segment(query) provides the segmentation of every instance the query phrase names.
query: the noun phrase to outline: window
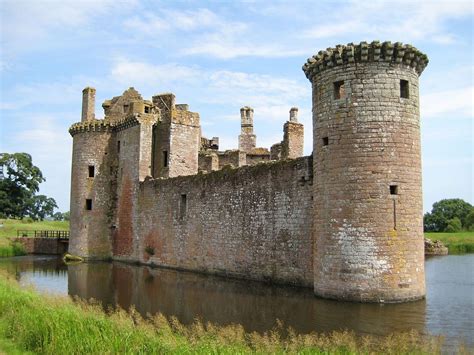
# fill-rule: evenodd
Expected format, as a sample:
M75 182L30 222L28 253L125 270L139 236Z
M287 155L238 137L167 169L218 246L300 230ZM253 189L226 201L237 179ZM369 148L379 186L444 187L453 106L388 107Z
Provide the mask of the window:
M187 209L187 196L186 194L182 194L181 196L180 203L180 217L181 219L185 218Z
M144 108L144 112L146 113L150 113L150 107L146 106Z
M121 144L120 140L118 141L117 142L117 153L120 153Z
M398 195L398 185L390 185L390 194L393 195Z
M168 153L167 151L163 151L163 167L167 167L168 165Z
M327 146L329 142L329 141L328 137L324 137L323 136L322 141L323 146Z
M334 82L334 99L340 99L345 97L345 92L344 81L336 81L338 82Z
M409 84L407 80L400 80L400 97L403 98L409 98Z
M95 167L93 165L89 165L91 166L88 166L88 176L90 177L94 177L95 175Z
M86 210L92 210L92 199L86 199Z
M129 105L123 105L123 111L124 113L128 113Z

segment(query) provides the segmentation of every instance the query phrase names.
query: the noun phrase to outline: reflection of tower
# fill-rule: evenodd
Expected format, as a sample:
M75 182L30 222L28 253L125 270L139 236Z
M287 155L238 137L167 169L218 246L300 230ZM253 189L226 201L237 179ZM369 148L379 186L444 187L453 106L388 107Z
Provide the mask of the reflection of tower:
M425 293L422 209L419 103L418 96L418 78L428 62L427 57L409 45L373 42L369 44L363 42L357 45L350 44L322 51L308 60L303 69L312 84L313 99L314 197L314 289L316 294L324 297L362 301L402 301L424 297Z
M240 109L241 117L241 133L239 136L239 150L245 152L251 152L256 146L256 136L253 132L253 119L254 111L251 107L245 106Z
M115 292L112 280L112 263L80 263L80 264L68 266L68 294L71 296L78 296L83 299L88 300L92 298L99 301L104 305L115 305L114 292Z

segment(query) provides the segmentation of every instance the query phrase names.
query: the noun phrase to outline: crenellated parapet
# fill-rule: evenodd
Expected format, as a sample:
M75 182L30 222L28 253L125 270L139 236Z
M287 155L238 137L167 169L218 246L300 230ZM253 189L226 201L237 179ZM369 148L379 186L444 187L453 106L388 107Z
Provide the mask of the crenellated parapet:
M113 126L111 122L107 120L102 120L95 119L91 120L75 123L69 128L69 133L73 136L79 133L90 132L112 132Z
M302 68L305 74L310 81L314 75L328 69L347 64L370 62L386 62L410 66L420 75L423 71L429 61L427 56L414 47L410 45L397 42L393 44L389 41L384 42L374 41L370 43L364 42L357 44L350 43L346 45L338 45L335 47L320 51L315 55L309 58Z

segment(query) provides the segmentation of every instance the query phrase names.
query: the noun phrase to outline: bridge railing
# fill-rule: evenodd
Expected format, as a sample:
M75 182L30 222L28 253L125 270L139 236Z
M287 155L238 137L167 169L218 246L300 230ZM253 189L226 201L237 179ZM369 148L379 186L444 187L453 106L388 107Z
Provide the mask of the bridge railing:
M18 230L17 233L17 237L41 238L48 238L65 239L69 239L69 231L51 230Z

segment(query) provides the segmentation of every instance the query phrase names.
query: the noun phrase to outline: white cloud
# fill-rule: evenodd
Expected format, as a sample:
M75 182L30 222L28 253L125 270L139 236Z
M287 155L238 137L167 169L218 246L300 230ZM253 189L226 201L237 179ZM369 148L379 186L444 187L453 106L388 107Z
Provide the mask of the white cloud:
M67 0L63 1L53 0L32 1L22 0L4 0L1 4L1 15L2 46L8 51L24 51L39 46L52 35L56 36L60 33L72 28L83 30L91 20L111 14L115 10L127 10L136 5L136 0Z
M3 95L5 95L0 103L0 109L5 110L16 110L21 109L27 106L38 105L52 105L57 106L71 104L79 102L81 99L81 90L91 82L84 78L75 78L74 83L56 82L21 84L17 85L10 89L11 90Z
M200 78L201 74L199 70L195 68L180 65L173 63L169 63L160 65L156 65L144 62L129 60L125 58L117 58L114 63L111 72L111 79L123 85L129 86L142 85L146 87L150 85L157 86L165 86L176 82L187 83Z
M456 89L446 90L422 95L420 99L420 107L421 117L425 118L440 117L450 117L450 119L455 119L458 117L474 117L474 86Z
M445 22L450 19L468 17L474 13L474 8L470 1L389 1L373 1L367 2L353 1L347 6L341 7L342 10L329 17L324 21L303 31L303 37L316 39L345 37L349 35L353 35L371 40L373 38L393 38L404 41L430 40L441 44L450 44L456 41L456 36L444 27Z
M30 152L33 156L33 163L40 168L46 180L40 187L40 193L55 198L59 206L59 210L66 211L69 209L69 184L72 149L71 138L66 132L61 120L57 118L57 114L45 114L36 115L30 114L28 118L29 123L29 128L23 130L12 136L12 143L9 144L9 150L17 152Z

